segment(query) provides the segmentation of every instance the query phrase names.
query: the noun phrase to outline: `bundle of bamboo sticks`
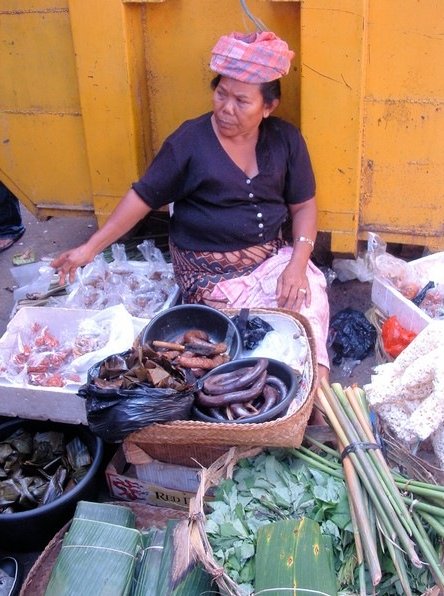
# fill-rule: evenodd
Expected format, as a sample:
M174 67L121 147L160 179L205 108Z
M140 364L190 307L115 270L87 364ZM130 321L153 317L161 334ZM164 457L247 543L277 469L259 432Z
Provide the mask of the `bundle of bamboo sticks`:
M336 458L318 457L317 463L320 468L327 466L329 472L344 477L347 484L360 573L361 594L365 594L364 570L367 565L373 586L377 586L382 575L378 552L378 545L389 552L406 596L411 593L406 567L406 559L415 567L428 566L437 586L444 594L444 577L443 564L426 531L425 525L439 536L444 538L444 487L410 480L391 470L374 436L364 391L357 387L342 388L337 382L331 385L323 380L317 392L318 402L335 433L340 453L307 436L307 440ZM309 456L302 446L299 456ZM310 450L310 463L313 463L313 454Z

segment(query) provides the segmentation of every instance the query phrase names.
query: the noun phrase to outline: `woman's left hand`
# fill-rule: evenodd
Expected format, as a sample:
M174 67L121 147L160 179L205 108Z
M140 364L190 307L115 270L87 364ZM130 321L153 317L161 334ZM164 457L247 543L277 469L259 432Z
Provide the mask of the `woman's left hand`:
M311 292L306 273L306 267L302 268L290 262L280 275L277 281L276 295L279 308L285 308L290 310L299 311L302 305L309 307L311 303Z

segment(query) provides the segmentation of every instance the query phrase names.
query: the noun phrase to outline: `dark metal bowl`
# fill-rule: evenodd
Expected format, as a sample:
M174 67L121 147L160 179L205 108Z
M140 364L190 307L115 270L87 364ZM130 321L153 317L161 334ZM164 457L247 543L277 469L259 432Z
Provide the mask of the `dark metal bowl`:
M4 421L0 424L0 439L4 439L20 428L24 428L31 432L42 432L52 430L64 433L67 439L77 436L83 441L90 451L93 461L86 474L77 485L52 502L30 510L8 514L0 514L0 549L10 551L29 551L43 548L55 534L72 516L78 501L94 499L97 493L98 486L97 482L103 457L103 442L86 427L81 425L71 425L52 422L23 420L15 418Z
M285 415L291 402L296 398L300 384L301 378L290 366L283 362L268 358L268 365L267 370L269 374L277 377L284 382L288 390L286 397L268 411L261 414L254 415L246 418L236 419L230 421L217 419L204 409L197 406L193 406L193 416L196 420L208 422L221 423L247 424L252 423L261 423L270 421ZM221 365L212 370L199 380L203 383L208 378L216 374L227 373L241 368L254 366L257 362L259 358L244 358Z
M236 359L241 352L242 344L239 332L237 328L228 316L214 308L203 305L179 305L170 308L156 315L141 332L141 343L150 345L153 340L174 341L188 331L192 329L200 329L208 333L210 340L215 343L225 342L230 360Z

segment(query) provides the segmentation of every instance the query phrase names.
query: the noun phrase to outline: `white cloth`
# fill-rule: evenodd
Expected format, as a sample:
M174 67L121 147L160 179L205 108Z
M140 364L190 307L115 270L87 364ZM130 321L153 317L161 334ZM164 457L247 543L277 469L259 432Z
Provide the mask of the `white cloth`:
M278 308L276 297L276 291L277 279L289 262L292 252L292 247L284 247L278 251L278 254L267 259L250 274L236 278L219 282L214 288L211 294L211 300L227 302L227 308ZM317 358L317 363L330 368L327 347L327 341L329 326L329 304L326 289L326 281L324 275L310 260L307 266L307 277L311 292L311 305L307 308L304 303L299 312L307 318L311 325L316 346Z

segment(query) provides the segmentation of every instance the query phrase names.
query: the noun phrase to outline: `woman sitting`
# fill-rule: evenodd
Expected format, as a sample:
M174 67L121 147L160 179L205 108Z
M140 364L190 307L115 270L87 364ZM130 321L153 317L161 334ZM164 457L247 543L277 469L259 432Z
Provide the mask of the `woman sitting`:
M73 282L76 268L87 264L100 252L134 227L136 223L152 211L168 204L174 204L170 228L170 247L175 274L185 302L203 303L218 307L279 307L302 313L310 320L315 337L320 377L328 377L329 363L326 346L329 317L329 308L324 275L309 261L316 237L315 181L306 145L298 128L272 115L281 100L280 77L288 73L293 53L284 42L270 32L247 34L235 33L221 38L213 49L210 67L217 75L213 80L213 110L183 124L167 138L142 178L135 182L104 225L85 244L62 254L51 263L60 273L62 284L68 275ZM292 244L282 238L282 225L291 217Z

